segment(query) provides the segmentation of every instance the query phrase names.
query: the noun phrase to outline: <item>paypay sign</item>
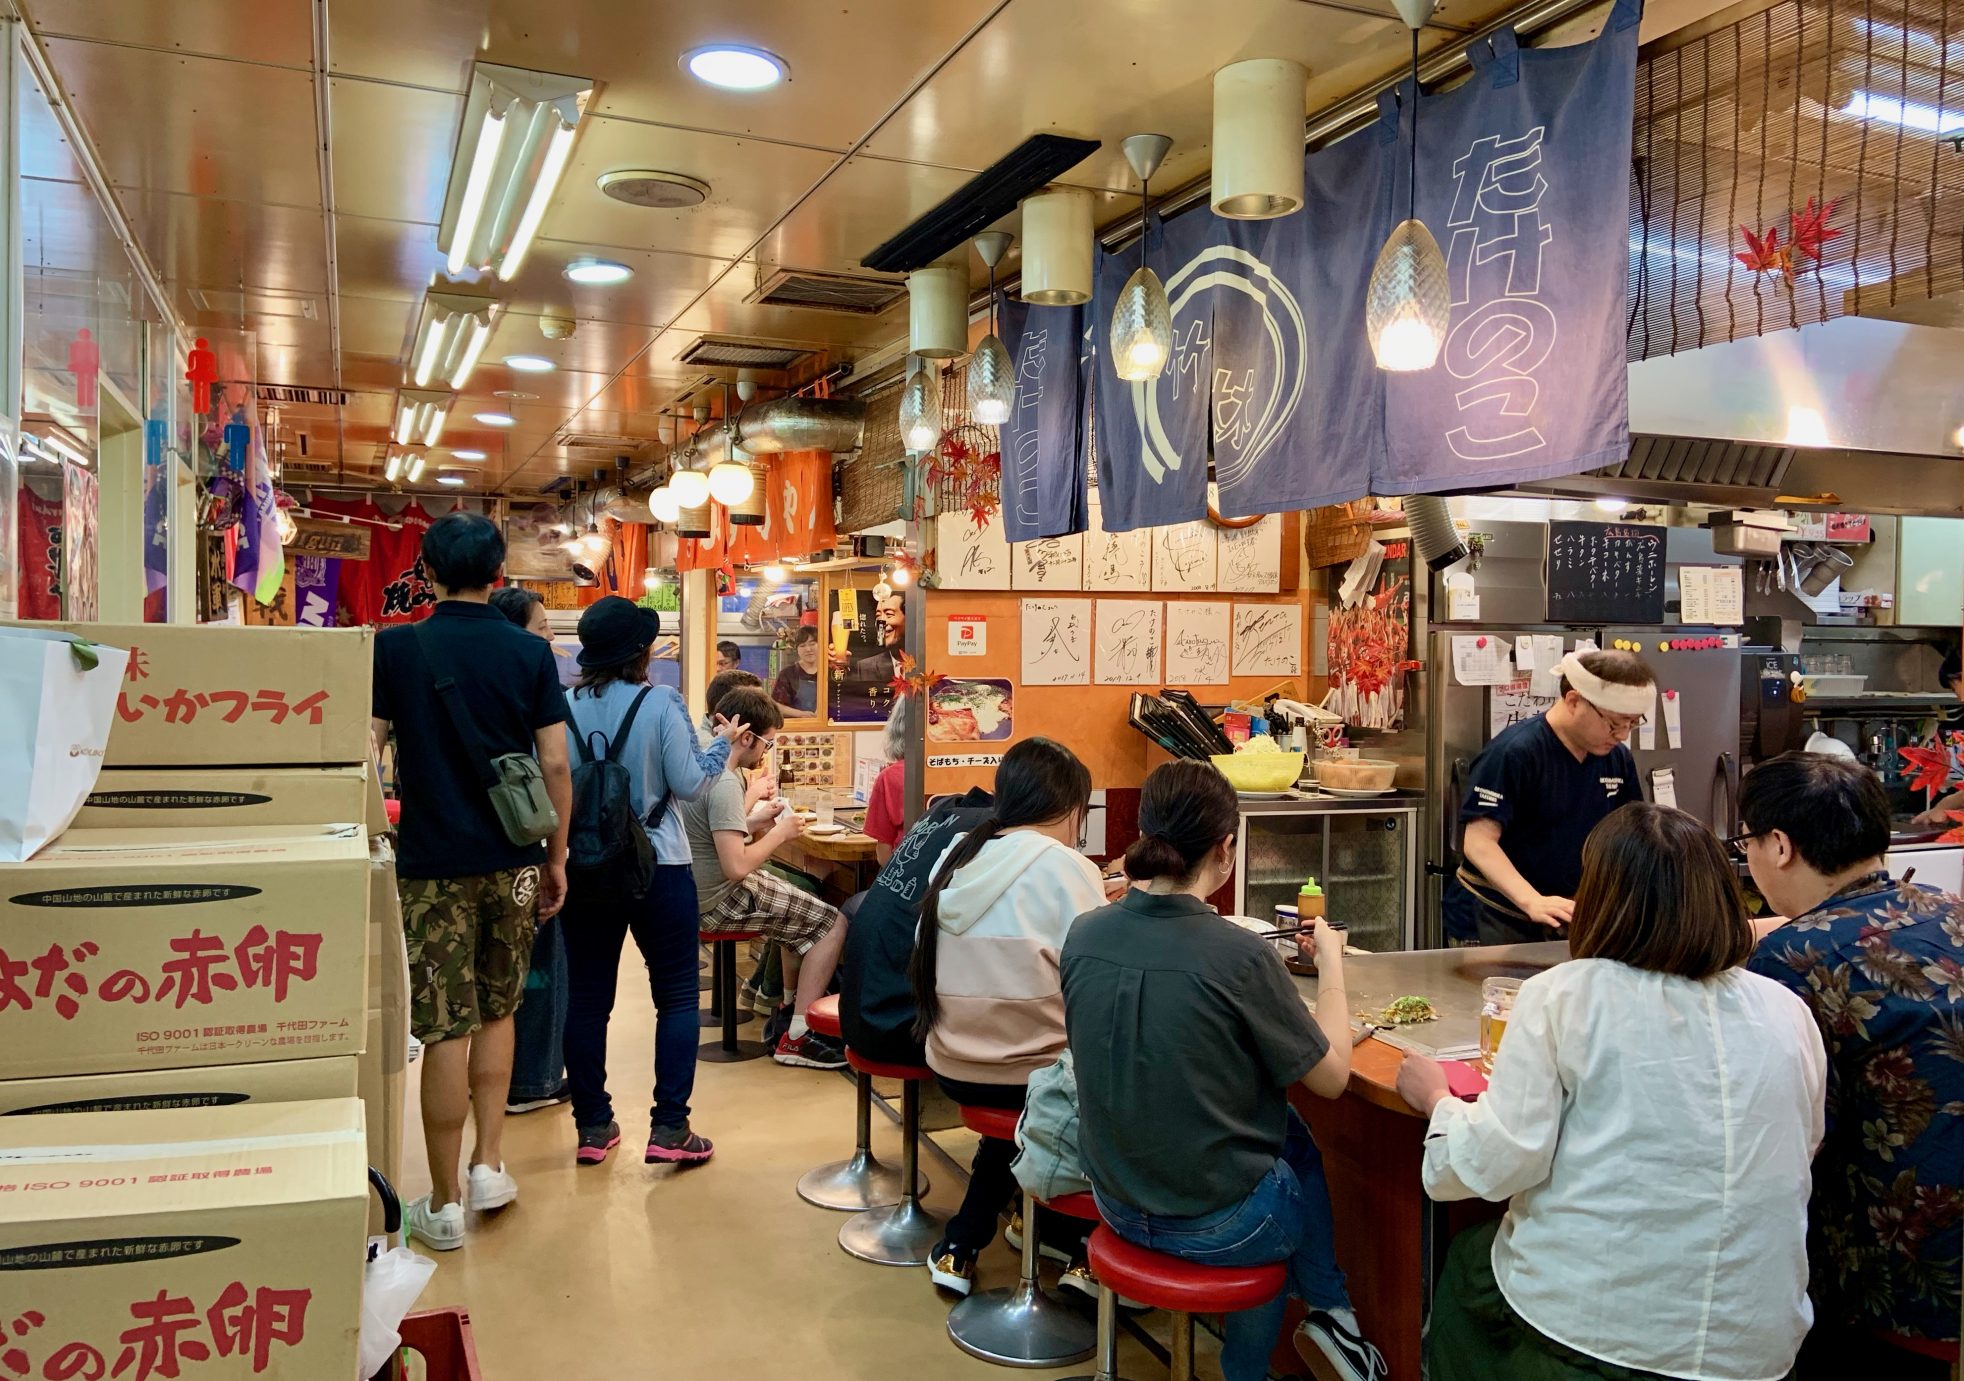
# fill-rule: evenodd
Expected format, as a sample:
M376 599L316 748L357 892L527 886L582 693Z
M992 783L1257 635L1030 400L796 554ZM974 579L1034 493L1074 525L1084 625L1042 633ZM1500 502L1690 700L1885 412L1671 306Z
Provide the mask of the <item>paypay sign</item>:
M982 616L958 615L949 617L948 630L948 650L950 656L980 656L986 654L986 618Z

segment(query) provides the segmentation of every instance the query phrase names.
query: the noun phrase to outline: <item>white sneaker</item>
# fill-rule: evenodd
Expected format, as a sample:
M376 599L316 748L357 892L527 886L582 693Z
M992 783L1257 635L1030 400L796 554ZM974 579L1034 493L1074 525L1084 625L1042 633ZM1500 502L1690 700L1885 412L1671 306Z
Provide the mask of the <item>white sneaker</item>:
M477 1164L470 1167L468 1195L469 1205L474 1211L485 1212L508 1206L518 1196L518 1187L514 1178L504 1170L502 1164L495 1169L487 1165Z
M449 1203L438 1209L433 1207L430 1194L406 1204L403 1213L405 1236L435 1251L452 1251L463 1247L466 1233L464 1210L461 1204Z

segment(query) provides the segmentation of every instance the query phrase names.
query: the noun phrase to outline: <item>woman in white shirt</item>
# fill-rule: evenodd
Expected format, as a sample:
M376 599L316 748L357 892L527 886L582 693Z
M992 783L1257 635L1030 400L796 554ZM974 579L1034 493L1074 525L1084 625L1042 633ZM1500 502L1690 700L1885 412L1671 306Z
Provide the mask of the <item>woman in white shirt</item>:
M1811 1322L1805 1249L1811 1158L1822 1137L1825 1058L1817 1028L1793 993L1742 968L1753 944L1737 883L1717 840L1691 815L1646 803L1619 809L1589 836L1570 935L1571 960L1522 984L1487 1091L1471 1104L1452 1098L1437 1062L1410 1056L1398 1076L1401 1094L1430 1119L1422 1176L1433 1199L1511 1201L1504 1220L1457 1237L1435 1299L1426 1342L1430 1381L1657 1376L1715 1381L1774 1381L1787 1375Z

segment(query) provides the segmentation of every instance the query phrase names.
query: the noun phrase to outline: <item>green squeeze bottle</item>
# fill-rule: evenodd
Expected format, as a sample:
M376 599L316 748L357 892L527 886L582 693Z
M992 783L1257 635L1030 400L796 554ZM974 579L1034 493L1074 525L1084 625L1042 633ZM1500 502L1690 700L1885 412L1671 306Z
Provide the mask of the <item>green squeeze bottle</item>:
M1325 895L1313 876L1306 879L1299 890L1297 901L1298 922L1306 924L1313 919L1322 919L1325 915Z

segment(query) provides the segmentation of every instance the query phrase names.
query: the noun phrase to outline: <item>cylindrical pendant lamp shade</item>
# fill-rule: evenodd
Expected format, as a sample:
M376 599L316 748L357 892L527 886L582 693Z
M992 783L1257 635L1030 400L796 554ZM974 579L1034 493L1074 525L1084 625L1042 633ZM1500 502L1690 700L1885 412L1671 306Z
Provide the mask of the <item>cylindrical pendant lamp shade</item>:
M1215 73L1212 144L1213 157L1211 207L1219 216L1236 219L1269 219L1293 213L1304 204L1306 67L1287 59L1255 59L1225 66Z
M1023 247L1019 296L1028 303L1052 306L1078 305L1091 300L1093 277L1093 207L1091 193L1076 189L1050 188L1021 202Z
M731 524L741 526L762 526L766 521L767 491L769 473L766 463L761 459L753 456L747 461L752 480L752 488L744 499L729 508L729 516Z
M678 536L685 538L708 538L712 534L711 508L705 501L700 507L684 507L679 510L676 528Z
M966 258L937 261L908 274L910 317L910 353L926 358L943 359L961 357L967 350L968 288Z

